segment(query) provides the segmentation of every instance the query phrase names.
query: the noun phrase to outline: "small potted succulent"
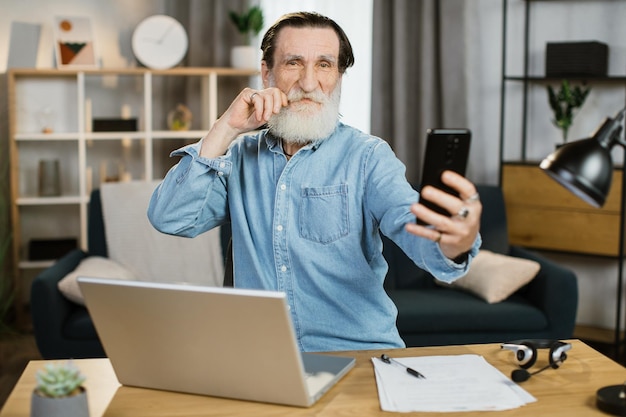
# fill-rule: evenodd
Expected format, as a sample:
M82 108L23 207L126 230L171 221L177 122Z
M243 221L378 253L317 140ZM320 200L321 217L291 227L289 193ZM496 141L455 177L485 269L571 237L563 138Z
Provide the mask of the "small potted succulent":
M36 374L36 386L31 398L31 417L89 417L89 412L86 391L82 384L85 380L85 376L80 371L71 361L63 363L49 363L45 365L43 369L38 370Z
M255 47L251 46L252 38L258 35L263 27L264 19L262 9L257 6L253 6L245 12L239 13L232 11L229 12L230 19L244 39L244 45L235 46L231 51L231 65L236 68L255 69L258 65L256 57L257 52Z

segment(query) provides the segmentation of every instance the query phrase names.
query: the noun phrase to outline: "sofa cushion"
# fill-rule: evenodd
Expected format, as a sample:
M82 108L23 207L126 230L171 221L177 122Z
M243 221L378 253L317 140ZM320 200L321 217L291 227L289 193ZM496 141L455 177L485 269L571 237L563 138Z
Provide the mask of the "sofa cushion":
M487 250L481 250L472 262L469 272L464 276L451 283L447 283L436 280L437 284L448 288L464 290L472 293L490 303L495 303L503 301L534 278L540 269L540 264L535 261L498 254Z
M68 299L80 305L85 305L84 300L77 281L77 277L89 277L132 280L137 278L130 271L118 263L107 258L96 256L91 256L83 259L75 269L58 282L59 291Z
M214 228L193 238L163 234L152 226L146 214L152 194L161 181L146 181L114 182L102 184L100 189L105 232L109 257L129 269L140 281L159 282L175 282L200 285L223 286L224 268L219 228Z
M548 327L548 322L544 313L524 298L515 295L503 302L495 304L488 304L481 299L465 292L452 290L444 288L390 291L389 294L399 310L397 324L401 333L416 333L423 332L430 333L463 332L474 331L478 332L485 331L495 332L530 331L542 330Z

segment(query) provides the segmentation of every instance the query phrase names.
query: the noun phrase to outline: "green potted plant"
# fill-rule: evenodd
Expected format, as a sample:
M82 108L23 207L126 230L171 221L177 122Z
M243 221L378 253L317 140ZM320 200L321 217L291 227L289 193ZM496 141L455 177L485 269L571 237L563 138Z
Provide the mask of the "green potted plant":
M236 68L255 69L258 65L256 58L256 48L251 45L252 38L258 35L263 27L264 22L262 9L258 6L252 6L246 11L239 13L232 11L229 12L229 17L244 40L244 44L233 47L231 51L231 65Z
M43 369L38 370L36 374L36 386L32 394L31 405L31 417L89 417L89 412L87 400L86 391L82 384L85 380L85 376L80 371L71 360L63 363L49 363L45 365Z
M564 144L567 140L569 129L573 123L574 114L583 104L590 91L590 87L584 88L577 86L572 88L567 80L564 79L558 92L550 85L547 86L549 103L554 115L552 121L555 126L562 130Z

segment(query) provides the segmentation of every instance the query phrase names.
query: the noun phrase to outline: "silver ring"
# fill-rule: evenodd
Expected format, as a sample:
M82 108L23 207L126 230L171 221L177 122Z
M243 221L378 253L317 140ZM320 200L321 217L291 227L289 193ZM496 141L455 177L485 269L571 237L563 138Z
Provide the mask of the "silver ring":
M255 95L258 95L258 92L254 92L250 97L249 100L252 101Z
M480 198L479 193L476 192L467 199L466 202L470 203L472 202L476 202L480 201Z
M459 218L466 219L469 214L469 209L466 207L464 206L458 211L457 215Z
M442 237L442 234L439 230L437 238L433 241L436 243L439 243Z

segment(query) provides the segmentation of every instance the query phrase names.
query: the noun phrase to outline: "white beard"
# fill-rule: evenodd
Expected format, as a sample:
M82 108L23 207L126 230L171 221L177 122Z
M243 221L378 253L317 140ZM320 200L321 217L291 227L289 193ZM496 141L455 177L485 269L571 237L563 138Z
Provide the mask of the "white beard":
M341 91L340 80L330 95L326 96L322 91L318 89L310 93L305 93L299 89L291 91L288 96L290 105L281 109L280 113L272 116L268 122L269 131L275 136L287 143L302 145L327 138L335 129L339 118L339 107ZM303 98L310 99L316 103L298 103ZM271 78L271 84L275 84Z

